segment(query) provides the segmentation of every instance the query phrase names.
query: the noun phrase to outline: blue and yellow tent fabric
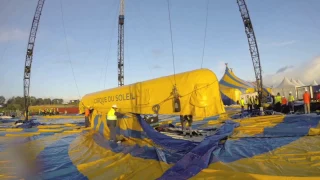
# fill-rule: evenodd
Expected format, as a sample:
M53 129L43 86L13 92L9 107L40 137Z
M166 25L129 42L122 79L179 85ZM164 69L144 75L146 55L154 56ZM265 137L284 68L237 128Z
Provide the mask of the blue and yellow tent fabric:
M255 92L256 83L254 82L248 82L241 79L235 75L233 71L226 66L225 74L224 75L221 79L219 83L220 85L220 90L222 98L224 105L228 105L235 104L240 98L241 94L246 93L251 93ZM266 96L271 93L271 88L267 87L268 86L263 86L263 95Z
M239 179L319 179L320 175L320 133L319 116L315 115L278 116L269 116L236 120L222 120L217 116L215 120L203 121L203 126L217 126L216 134L207 137L201 142L193 142L182 139L175 139L157 132L152 128L138 115L130 114L125 118L118 121L119 125L118 132L127 140L120 144L109 141L108 128L106 124L106 116L95 114L92 120L92 127L81 132L42 134L30 137L16 136L0 136L0 179L107 179L211 179L224 179L228 178Z
M221 94L224 105L227 105L236 104L237 101L240 100L240 95L244 93L250 93L254 92L254 86L251 84L239 78L226 66L226 69L224 74L220 81L219 80L220 90Z

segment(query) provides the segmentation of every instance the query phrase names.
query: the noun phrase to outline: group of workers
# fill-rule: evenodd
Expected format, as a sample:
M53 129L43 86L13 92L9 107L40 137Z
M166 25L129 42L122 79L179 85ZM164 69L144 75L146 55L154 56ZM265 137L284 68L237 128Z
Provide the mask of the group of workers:
M289 92L289 95L287 99L285 96L281 96L279 92L278 92L276 96L273 96L269 94L268 98L268 102L271 102L272 109L277 112L286 113L292 113L295 111L294 106L295 99L292 93L293 92ZM244 106L247 105L247 109L250 113L254 109L259 109L259 103L258 96L254 97L248 95L246 102L243 97L241 99L239 103L241 107L242 113L244 110ZM305 114L310 114L310 106L311 98L310 94L306 88L303 96L304 110ZM320 92L316 90L316 96L315 98L318 103L320 108Z
M273 96L269 95L269 100L273 106L273 110L278 112L287 113L288 111L291 113L293 113L295 111L294 106L295 99L291 92L289 92L289 95L288 100L285 96L281 96L278 92L276 96ZM310 114L310 110L311 96L307 89L305 89L305 91L303 95L304 111L305 114ZM320 92L316 91L316 95L315 100L318 102L316 103L320 103Z
M281 96L279 92L278 92L276 96L273 96L269 95L268 97L268 101L271 102L273 110L277 112L287 113L290 112L290 113L294 112L294 103L295 99L291 92L289 92L288 100L285 96Z
M38 115L46 116L48 115L50 116L55 115L59 115L60 113L59 108L48 108L44 109L39 109ZM65 115L68 113L66 109L64 112Z
M243 113L245 104L247 104L247 110L248 112L252 112L253 109L257 109L261 108L259 106L259 101L258 96L251 96L247 95L247 101L246 103L243 97L242 97L239 103L240 103L241 109Z
M58 115L59 113L59 109L57 108L49 108L51 109L47 108L45 109L39 109L39 115L45 116L50 115L48 116L54 115Z

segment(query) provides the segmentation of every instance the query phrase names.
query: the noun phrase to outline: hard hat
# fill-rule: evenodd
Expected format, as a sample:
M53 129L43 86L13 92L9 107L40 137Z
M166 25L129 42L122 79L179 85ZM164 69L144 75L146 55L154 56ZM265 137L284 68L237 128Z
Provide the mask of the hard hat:
M309 90L305 89L306 92Z
M290 91L289 93L291 94L293 92Z
M112 105L112 108L117 108L117 105Z
M281 96L284 97L286 96Z

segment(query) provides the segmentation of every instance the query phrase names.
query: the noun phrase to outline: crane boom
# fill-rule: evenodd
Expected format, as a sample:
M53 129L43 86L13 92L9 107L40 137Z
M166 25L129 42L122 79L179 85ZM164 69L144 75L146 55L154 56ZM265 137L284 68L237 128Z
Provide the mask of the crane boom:
M242 19L244 24L245 30L245 32L247 36L250 51L253 65L255 73L256 82L256 86L258 94L259 100L259 105L260 107L263 100L263 98L262 89L263 91L262 72L260 58L257 44L255 34L253 28L253 27L249 14L248 8L247 8L245 0L237 0L237 4L238 4Z
M35 43L36 36L40 20L41 14L45 0L39 0L37 5L33 20L32 25L30 32L29 37L25 62L24 75L24 91L25 111L25 120L28 120L29 97L30 82L31 72L31 68Z
M120 0L120 8L118 26L118 86L123 86L124 84L124 0Z

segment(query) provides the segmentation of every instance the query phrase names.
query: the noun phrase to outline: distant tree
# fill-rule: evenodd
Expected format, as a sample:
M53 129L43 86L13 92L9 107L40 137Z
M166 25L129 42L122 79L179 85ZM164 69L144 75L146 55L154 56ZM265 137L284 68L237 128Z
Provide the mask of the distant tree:
M44 104L44 100L42 98L38 98L36 101L36 105L43 105Z
M63 104L63 99L53 99L52 102L52 104Z
M68 104L74 105L78 105L80 101L81 100L70 100Z
M36 97L32 96L30 98L30 105L38 105L36 104L37 100Z
M8 106L10 104L13 104L15 101L15 97L12 97L8 99L7 102Z
M4 96L0 96L0 105L6 104L5 103L6 100Z
M8 110L21 110L22 108L23 107L19 104L9 104L7 107Z
M6 103L7 104L1 104L3 102L5 102L5 100L3 96L0 96L0 101L0 105L4 105L6 107L2 107L2 109L13 110L24 110L25 103L24 101L24 97L17 96L9 98ZM33 96L32 95L29 99L30 104L31 106L38 105L42 105L59 104L63 104L63 99L61 99L57 98L52 100L49 98L44 98L46 99L41 98L37 98ZM80 100L73 100L71 104L75 104L78 105L79 101Z
M44 100L44 104L47 105L53 104L52 103L52 102L50 98L45 98Z

